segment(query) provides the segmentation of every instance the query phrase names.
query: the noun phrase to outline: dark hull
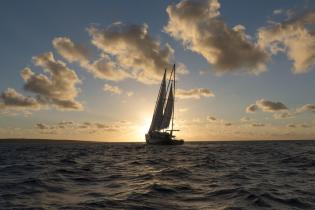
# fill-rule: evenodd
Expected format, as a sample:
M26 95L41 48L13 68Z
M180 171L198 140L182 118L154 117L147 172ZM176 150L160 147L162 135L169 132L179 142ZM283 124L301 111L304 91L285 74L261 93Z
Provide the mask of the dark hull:
M184 140L179 140L171 138L171 136L167 133L156 133L153 135L146 134L146 143L150 145L180 145L184 144Z
M155 142L151 143L153 142L147 142L147 144L152 145L180 145L184 144L184 140L168 140L170 141Z

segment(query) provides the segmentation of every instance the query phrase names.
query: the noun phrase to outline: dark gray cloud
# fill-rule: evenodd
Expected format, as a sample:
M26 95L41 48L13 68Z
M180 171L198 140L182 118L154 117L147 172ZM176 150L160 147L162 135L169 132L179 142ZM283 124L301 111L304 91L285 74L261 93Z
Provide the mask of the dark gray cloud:
M267 53L255 43L251 42L250 38L245 32L245 27L241 25L237 25L231 29L220 17L220 4L218 0L184 0L175 5L169 5L167 8L169 19L167 26L165 26L164 30L176 39L181 41L185 47L201 55L207 60L209 64L214 64L216 73L233 72L240 72L244 71L250 73L258 74L265 70L265 64L269 57Z
M256 105L263 111L266 112L270 112L281 111L288 110L287 105L286 107L283 103L279 102L274 102L263 99L259 99L261 100L256 101Z

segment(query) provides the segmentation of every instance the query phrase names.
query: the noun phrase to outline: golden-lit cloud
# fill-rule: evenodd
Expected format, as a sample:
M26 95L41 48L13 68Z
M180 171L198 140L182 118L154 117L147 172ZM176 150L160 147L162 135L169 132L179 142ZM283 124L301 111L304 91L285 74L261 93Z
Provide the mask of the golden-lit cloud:
M216 73L233 72L246 72L255 74L259 74L265 70L265 64L270 56L259 46L251 41L251 39L245 32L245 27L242 25L237 25L231 28L220 18L220 4L218 0L212 0L196 1L184 0L175 5L168 5L167 10L169 20L167 24L164 28L166 32L176 39L181 41L185 47L203 56L209 63L214 65Z
M120 69L129 76L136 79L141 82L146 83L152 83L160 80L165 68L170 66L171 59L173 59L174 50L167 44L162 46L159 41L150 36L148 25L130 25L119 23L115 23L106 28L97 28L93 26L88 28L88 31L91 36L91 40L92 44L102 51L107 60L106 63L112 63L111 66L116 69Z
M33 57L34 64L42 68L45 74L41 73L37 74L33 72L30 68L26 68L22 70L21 75L25 82L24 87L25 90L36 94L36 98L41 104L46 105L50 105L58 109L67 110L79 110L83 109L82 104L75 100L80 90L75 86L81 82L75 71L67 67L66 64L61 61L56 60L51 52L49 52Z
M55 37L52 42L53 46L64 59L71 63L77 61L83 63L88 63L89 61L89 53L87 49L83 46L73 42L69 38L65 37Z
M15 89L11 88L8 88L8 89L2 92L0 96L0 109L18 109L22 110L27 109L35 110L40 108L41 106L37 99L31 97L25 96L20 93L18 93Z
M96 60L92 61L89 55L89 51L81 45L72 41L70 38L64 37L57 37L52 42L54 47L61 56L66 60L71 63L75 62L79 64L83 69L91 73L96 78L114 81L120 81L132 76L129 73L123 70L111 59L109 55L102 53L99 56Z
M195 88L191 89L187 89L189 90L181 89L177 89L176 92L176 97L178 97L180 99L200 99L202 97L213 97L215 96L213 92L210 90L206 88Z
M315 10L310 10L300 15L283 22L274 22L268 27L263 27L259 29L258 34L259 39L258 43L262 48L266 48L270 50L272 54L276 54L282 52L286 54L289 59L293 61L293 67L292 71L296 74L305 73L311 70L315 63L315 36L314 32L315 20Z

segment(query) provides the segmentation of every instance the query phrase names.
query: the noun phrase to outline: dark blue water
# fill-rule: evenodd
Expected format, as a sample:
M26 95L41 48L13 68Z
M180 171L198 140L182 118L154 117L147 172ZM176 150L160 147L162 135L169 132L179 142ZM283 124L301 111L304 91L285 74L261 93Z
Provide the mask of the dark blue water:
M187 143L182 146L148 146L139 143L123 144L66 142L36 143L0 143L0 209L149 209L227 209L231 210L250 209L315 209L315 141L292 141L290 142L247 142Z

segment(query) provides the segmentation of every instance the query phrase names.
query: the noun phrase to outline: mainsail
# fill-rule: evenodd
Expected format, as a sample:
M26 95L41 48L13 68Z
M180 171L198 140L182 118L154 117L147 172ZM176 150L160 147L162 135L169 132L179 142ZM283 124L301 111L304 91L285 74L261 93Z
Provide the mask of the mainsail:
M164 129L169 127L171 120L173 112L174 102L173 92L173 88L172 84L171 84L168 97L164 111L163 119L161 124L160 129Z
M160 128L163 118L163 111L166 95L166 70L165 72L161 83L160 90L156 105L152 120L151 125L149 131L158 130L162 129Z

